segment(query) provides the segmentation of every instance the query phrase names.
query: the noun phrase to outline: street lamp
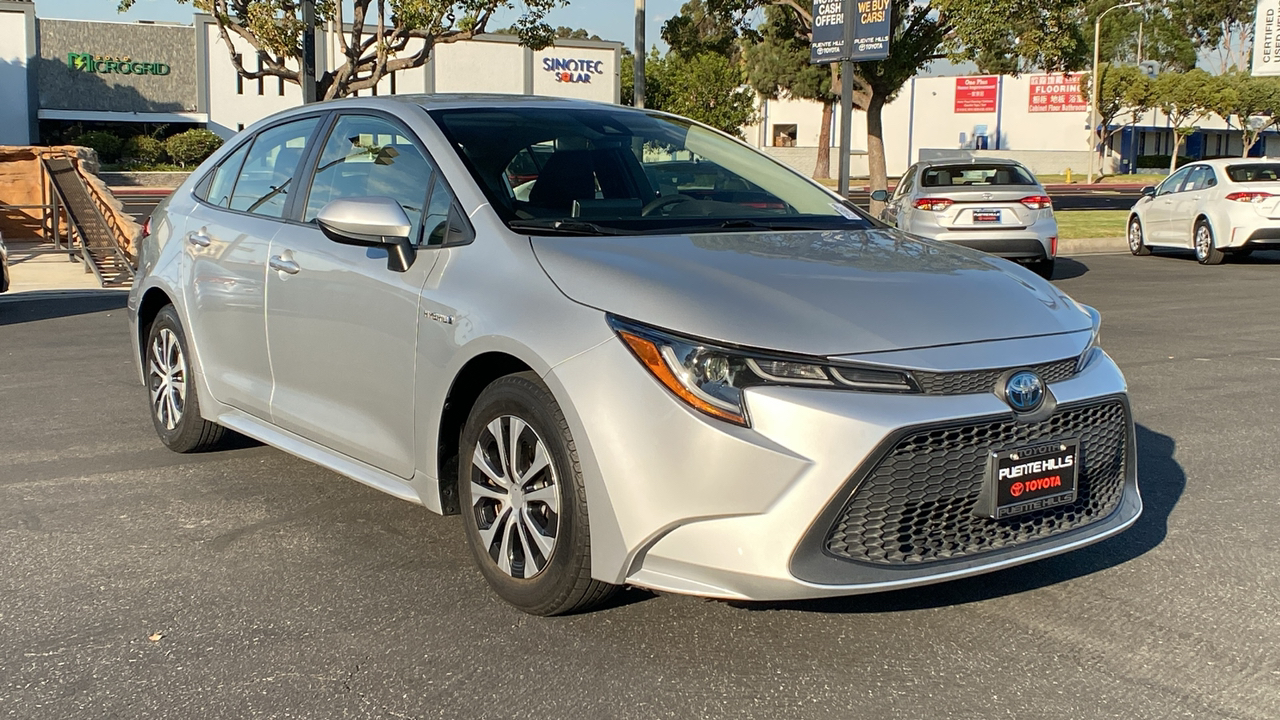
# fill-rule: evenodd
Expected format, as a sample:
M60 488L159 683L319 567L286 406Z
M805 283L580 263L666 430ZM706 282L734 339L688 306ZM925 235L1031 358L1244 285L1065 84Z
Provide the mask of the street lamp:
M1105 10L1096 17L1091 78L1091 95L1089 125L1090 150L1088 175L1087 182L1092 184L1094 177L1094 168L1098 142L1097 125L1100 120L1098 110L1098 89L1100 84L1098 74L1100 37L1100 27L1102 19L1109 12L1121 8L1139 6L1140 2L1128 2L1113 6Z

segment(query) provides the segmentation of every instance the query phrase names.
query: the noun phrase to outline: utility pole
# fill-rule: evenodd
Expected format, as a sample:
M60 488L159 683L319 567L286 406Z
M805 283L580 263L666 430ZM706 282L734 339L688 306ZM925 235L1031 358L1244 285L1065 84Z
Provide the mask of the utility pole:
M854 63L851 58L854 49L855 33L854 23L856 3L852 0L843 0L843 43L840 62L841 84L841 108L842 122L840 138L839 184L838 189L842 198L849 198L850 172L850 160L852 140L853 84Z
M634 106L638 108L645 108L645 72L646 52L645 48L646 0L636 0L636 6L634 40L635 44L634 73Z
M304 104L317 102L316 73L316 29L314 0L301 0L303 24L304 28L302 36L302 53L300 73L300 84Z

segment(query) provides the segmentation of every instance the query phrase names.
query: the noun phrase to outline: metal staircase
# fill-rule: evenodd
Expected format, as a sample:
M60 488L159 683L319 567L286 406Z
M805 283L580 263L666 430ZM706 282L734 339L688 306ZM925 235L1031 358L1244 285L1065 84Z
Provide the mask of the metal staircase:
M79 174L70 158L53 156L41 159L58 199L67 212L71 234L78 241L85 264L103 287L115 288L128 287L133 283L134 269L117 236L90 192L83 177Z

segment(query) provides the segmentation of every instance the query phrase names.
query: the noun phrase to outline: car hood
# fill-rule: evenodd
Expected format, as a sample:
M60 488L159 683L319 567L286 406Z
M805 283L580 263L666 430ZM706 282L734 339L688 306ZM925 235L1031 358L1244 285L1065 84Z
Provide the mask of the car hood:
M532 237L534 252L551 279L571 300L642 323L711 340L759 348L823 356L853 354L995 340L1087 330L1092 326L1088 314L1051 284L1012 263L954 245L917 239L894 230L759 232L625 237Z

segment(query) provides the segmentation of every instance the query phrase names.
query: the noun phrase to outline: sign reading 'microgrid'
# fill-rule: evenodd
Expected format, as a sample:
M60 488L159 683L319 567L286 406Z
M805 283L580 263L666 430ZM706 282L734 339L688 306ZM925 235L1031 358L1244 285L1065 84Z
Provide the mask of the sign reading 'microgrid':
M100 56L89 53L74 53L68 53L67 64L71 69L86 72L106 74L139 75L152 75L161 76L168 75L171 70L170 65L164 63L148 62L137 62L128 57L117 58Z

